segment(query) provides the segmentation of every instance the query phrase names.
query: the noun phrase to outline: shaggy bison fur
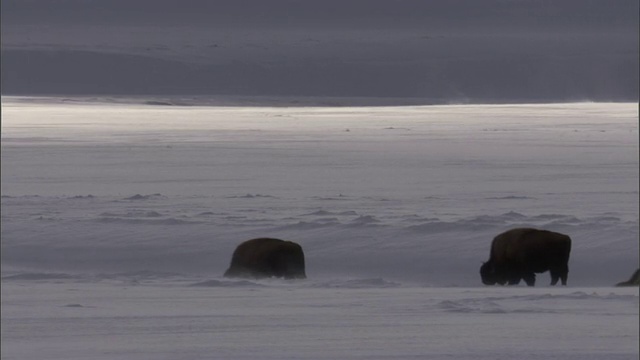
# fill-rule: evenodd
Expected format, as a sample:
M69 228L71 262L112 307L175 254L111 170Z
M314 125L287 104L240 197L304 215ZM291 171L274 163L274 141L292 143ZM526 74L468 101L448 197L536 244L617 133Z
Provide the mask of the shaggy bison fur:
M560 278L563 286L567 284L568 268L568 262L571 249L571 240L569 236L554 232L529 228L520 228L507 231L495 237L491 246L490 259L481 266L480 271L482 282L486 285L504 284L517 285L523 278L528 286L535 286L535 273L550 271L551 277L551 285L555 285Z
M250 278L260 278L275 277L289 279L306 279L304 254L300 245L294 242L271 238L258 238L243 242L237 247L232 256L230 268L224 273L224 277Z

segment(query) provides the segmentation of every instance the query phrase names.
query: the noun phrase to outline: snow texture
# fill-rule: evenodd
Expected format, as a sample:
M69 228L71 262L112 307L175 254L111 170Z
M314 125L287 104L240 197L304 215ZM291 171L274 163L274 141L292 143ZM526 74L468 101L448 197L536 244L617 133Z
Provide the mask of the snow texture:
M284 359L472 359L634 359L638 357L638 288L612 288L638 268L638 106L634 103L577 103L571 104L384 107L213 107L197 98L135 98L87 97L43 98L2 97L2 359ZM549 273L538 274L536 287L483 287L479 275L480 262L488 260L490 240L505 229L530 226L567 233L573 240L568 287L549 287ZM305 252L308 280L230 280L222 277L235 247L242 241L262 235L300 242Z

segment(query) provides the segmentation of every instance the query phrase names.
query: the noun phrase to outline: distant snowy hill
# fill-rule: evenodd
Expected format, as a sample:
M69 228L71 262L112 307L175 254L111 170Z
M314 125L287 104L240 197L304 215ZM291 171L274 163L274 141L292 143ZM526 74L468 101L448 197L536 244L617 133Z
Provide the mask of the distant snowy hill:
M4 95L30 94L211 95L415 98L424 103L463 102L547 102L585 100L606 101L637 101L639 92L638 17L639 2L635 0L549 1L460 0L456 1L286 1L165 1L7 0L2 2L2 91Z

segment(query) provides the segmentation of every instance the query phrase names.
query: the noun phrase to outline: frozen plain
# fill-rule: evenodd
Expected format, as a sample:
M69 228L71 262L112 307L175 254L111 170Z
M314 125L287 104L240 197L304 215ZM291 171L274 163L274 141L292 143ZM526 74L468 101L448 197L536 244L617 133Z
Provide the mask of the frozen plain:
M638 265L638 104L581 104L333 108L166 106L166 99L140 101L109 98L3 98L2 123L2 359L49 359L304 358L309 359L364 358L482 358L634 359L638 357L638 289L615 288L610 285L626 279ZM537 287L481 287L477 268L488 258L488 245L495 234L515 226L536 226L567 233L574 239L568 288L548 288L549 274L539 274ZM281 237L299 242L306 251L308 281L232 281L221 278L236 244L256 236Z

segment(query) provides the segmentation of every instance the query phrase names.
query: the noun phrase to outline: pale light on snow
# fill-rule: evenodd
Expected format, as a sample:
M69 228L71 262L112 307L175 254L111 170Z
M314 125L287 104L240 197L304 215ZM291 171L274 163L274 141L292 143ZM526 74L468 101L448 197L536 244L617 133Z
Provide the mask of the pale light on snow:
M2 98L2 359L165 359L188 358L248 359L369 359L373 358L496 359L633 359L638 357L638 288L611 288L638 268L638 106L628 103L330 108L214 107L199 102L181 106L151 106L165 100L123 101L112 98ZM536 287L482 287L478 271L482 261L487 261L491 239L505 229L528 225L566 233L573 239L568 287L549 287L549 273L537 275ZM305 250L308 280L290 282L281 280L247 281L221 278L236 244L259 235L298 241Z

